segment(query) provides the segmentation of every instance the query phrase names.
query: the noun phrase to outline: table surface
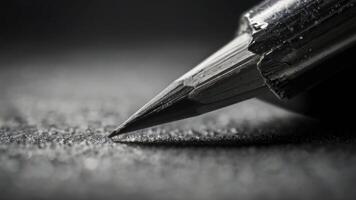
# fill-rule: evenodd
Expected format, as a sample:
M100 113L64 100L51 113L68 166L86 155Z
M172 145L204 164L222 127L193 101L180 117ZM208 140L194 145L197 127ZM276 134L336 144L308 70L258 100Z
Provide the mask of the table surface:
M190 58L189 55L207 56L203 45L188 45L172 47L163 45L150 48L104 48L100 50L93 48L67 51L39 52L12 52L15 56L3 55L0 73L0 193L3 197L48 199L46 198L121 199L261 199L355 199L356 167L355 138L345 130L332 130L325 127L310 127L310 120L258 100L253 99L210 114L138 132L121 138L121 142L114 142L106 137L115 127L172 80L195 64L197 57Z

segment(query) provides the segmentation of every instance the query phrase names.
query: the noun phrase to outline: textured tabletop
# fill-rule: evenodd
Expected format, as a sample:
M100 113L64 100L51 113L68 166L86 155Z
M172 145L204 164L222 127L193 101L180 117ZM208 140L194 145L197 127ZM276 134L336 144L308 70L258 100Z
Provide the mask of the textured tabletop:
M185 44L172 49L163 45L150 49L110 48L102 51L95 48L75 51L60 50L51 52L41 51L26 57L21 54L13 56L3 55L0 76L0 193L2 197L46 199L50 198L63 199L81 198L86 199L210 199L355 199L356 168L355 138L345 130L332 130L325 127L308 127L309 120L297 115L255 99L206 115L138 132L132 135L121 137L119 143L111 141L107 135L133 112L172 80L195 64L196 60L189 59L189 55L205 56L204 46L196 44L189 46Z

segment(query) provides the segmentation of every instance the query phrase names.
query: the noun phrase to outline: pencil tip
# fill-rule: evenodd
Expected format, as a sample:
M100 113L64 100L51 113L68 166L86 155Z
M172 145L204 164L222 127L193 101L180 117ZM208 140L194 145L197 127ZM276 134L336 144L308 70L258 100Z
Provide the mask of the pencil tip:
M111 132L109 136L108 137L108 138L112 138L117 135L120 134L120 133L115 130L116 131Z
M115 136L120 135L138 130L165 123L185 118L191 116L197 115L195 109L197 105L192 101L187 99L187 96L192 89L191 87L183 85L182 82L174 82L166 89L138 111L134 114L125 122L112 132L108 137L112 138Z
M257 59L259 61L259 56L249 51L248 49L251 39L249 35L243 34L238 37L193 69L172 83L153 99L134 114L124 123L109 135L110 139L115 136L161 124L190 117L215 110L253 97L266 90L265 83L260 74L256 66ZM232 62L230 61L233 56Z
M125 129L127 122L126 122L122 124L117 128L113 131L112 131L108 137L111 138L112 138L118 135L121 135L128 132L129 131L125 131Z

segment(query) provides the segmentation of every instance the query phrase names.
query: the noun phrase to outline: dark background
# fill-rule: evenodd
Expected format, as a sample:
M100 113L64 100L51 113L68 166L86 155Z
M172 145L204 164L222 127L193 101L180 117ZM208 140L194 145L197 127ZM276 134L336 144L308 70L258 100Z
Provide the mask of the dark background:
M43 79L59 76L68 76L62 80L58 80L58 83L71 83L70 76L85 79L89 82L99 82L92 77L103 77L109 75L108 79L114 79L125 85L134 84L135 80L144 77L151 87L151 97L170 82L189 70L233 38L236 31L241 13L257 1L191 1L126 1L110 0L102 1L92 0L88 1L82 0L74 1L16 0L14 1L2 1L0 8L0 66L4 71L2 76L11 80L6 81L8 86L19 84L25 85L26 80L30 83ZM135 74L126 81L122 80L121 76L128 72ZM111 82L100 81L103 87L113 87ZM17 70L18 75L14 74L16 80L5 74ZM74 88L63 88L63 90L78 91ZM25 80L20 80L20 73L26 76ZM94 85L91 89L88 85L85 90L96 90ZM148 76L156 73L160 78Z
M203 41L209 43L214 43L231 38L237 28L239 15L247 8L259 1L235 1L229 0L219 1L215 0L205 1L201 0L195 1L165 1L161 0L148 2L144 1L117 1L113 0L99 1L92 0L88 1L81 0L73 1L51 1L39 0L35 1L16 0L12 1L1 1L1 42L11 47L15 44L26 44L34 48L60 46L64 48L69 48L73 45L100 44L113 45L119 45L123 42L132 44L148 41L158 42L196 40Z
M118 36L129 36L149 38L159 38L163 36L170 37L180 35L179 37L195 35L211 35L213 30L218 35L233 28L227 28L235 23L241 12L248 7L253 5L259 1L239 2L226 0L224 1L216 1L212 0L208 1L165 1L161 0L150 2L139 1L135 0L131 1L116 1L112 0L100 1L50 1L39 0L35 1L16 0L12 1L3 1L1 9L2 25L3 30L2 34L13 39L58 39L62 38L67 39L81 39L88 37L118 39Z

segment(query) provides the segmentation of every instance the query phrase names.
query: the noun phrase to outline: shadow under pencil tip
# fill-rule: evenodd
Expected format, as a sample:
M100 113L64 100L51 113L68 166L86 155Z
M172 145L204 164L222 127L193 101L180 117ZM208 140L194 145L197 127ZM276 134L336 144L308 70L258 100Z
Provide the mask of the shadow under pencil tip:
M150 129L117 136L112 138L114 142L129 145L152 146L181 147L231 147L254 146L267 146L290 145L317 144L325 144L346 143L350 141L356 140L356 135L352 134L347 130L335 130L321 124L313 124L315 125L300 126L302 125L288 126L278 128L264 127L241 129L234 128L223 130L201 130L197 131L193 130L167 130L162 128Z

